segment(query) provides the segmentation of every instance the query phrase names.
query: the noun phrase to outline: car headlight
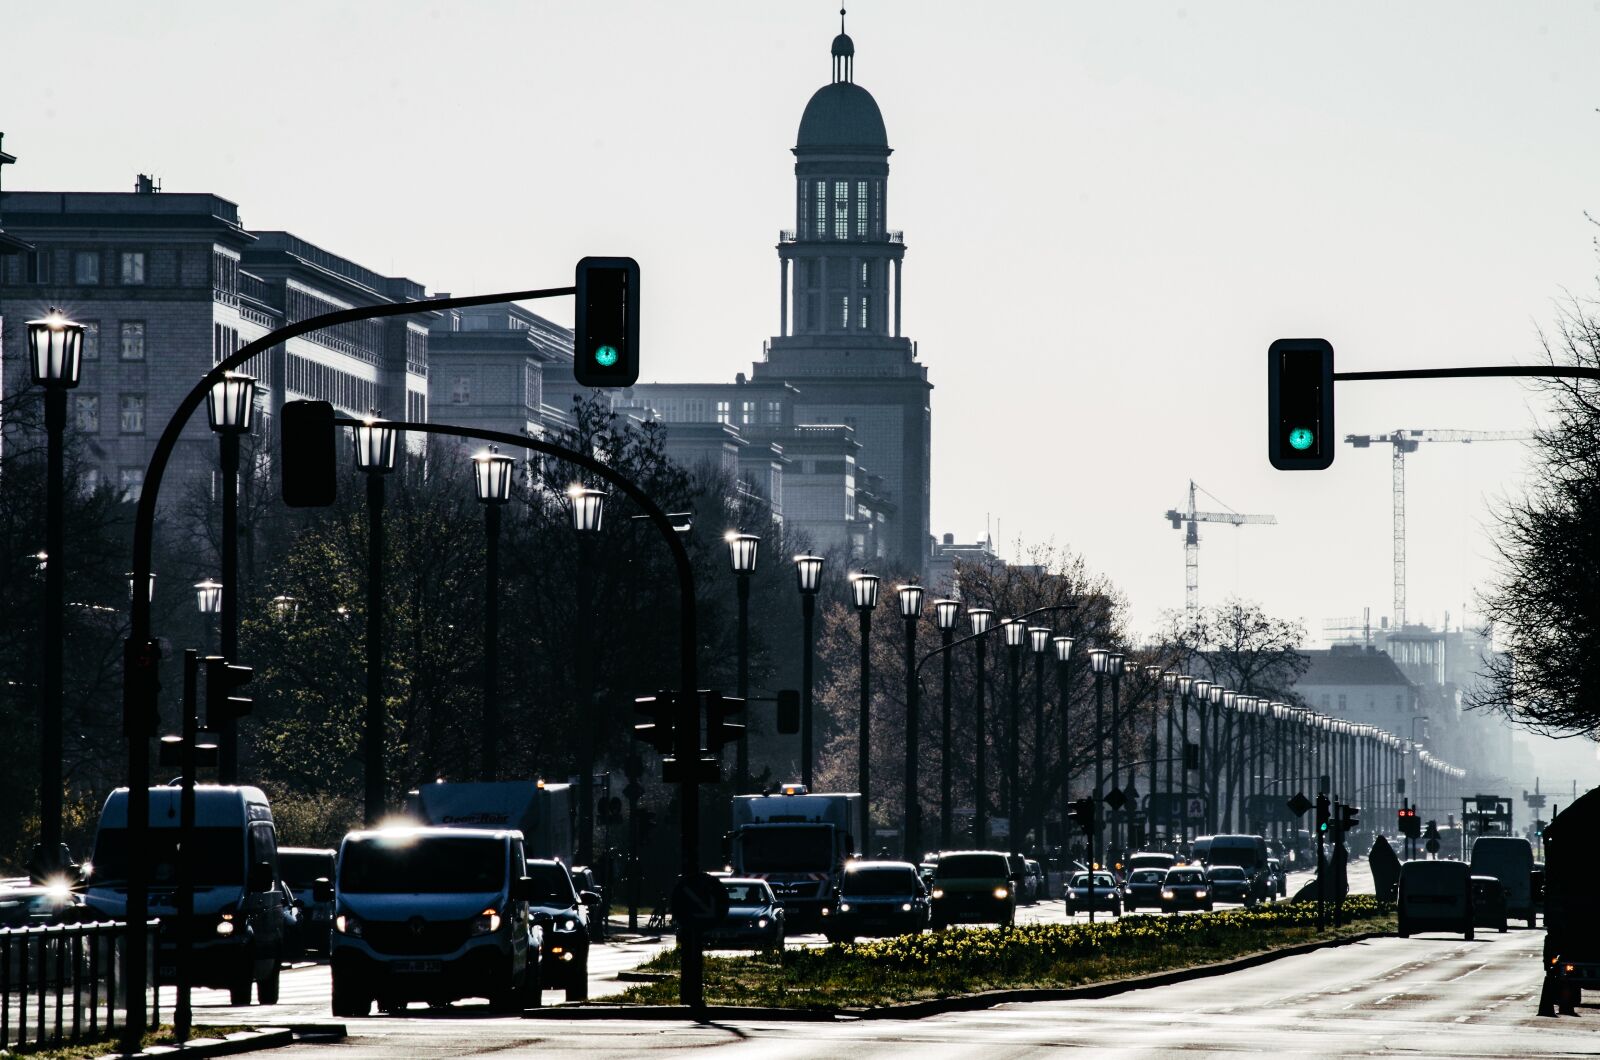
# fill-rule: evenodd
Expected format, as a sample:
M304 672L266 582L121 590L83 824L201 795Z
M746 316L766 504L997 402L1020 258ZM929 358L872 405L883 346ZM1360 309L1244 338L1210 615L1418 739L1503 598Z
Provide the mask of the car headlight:
M498 930L501 925L501 917L497 910L491 909L486 909L473 922L471 934L475 936L490 934Z
M231 936L235 930L235 925L233 921L233 914L229 913L222 913L215 929L217 935L223 937Z
M1200 898L1204 898L1208 895L1208 891L1204 889L1200 889L1196 891L1196 897Z
M335 929L341 934L359 938L363 936L363 926L361 921L353 915L341 914L334 918Z
M913 907L911 902L907 902L902 904L902 911L911 911Z
M1001 886L995 888L993 892L994 897L998 899L1003 899L1009 897L1010 893L1009 887Z
M573 918L566 918L555 922L553 926L556 931L561 932L573 932L577 930L578 924L577 920Z
M764 928L768 927L770 922L767 917L764 916L757 919L756 924L757 928Z
M1175 892L1171 890L1163 890L1161 893L1162 897L1169 900L1175 898Z
M838 909L842 912L849 912L851 907L848 903L841 902Z
M821 915L825 917L831 915L831 910L827 906L823 906L821 910Z
M935 887L931 893L931 898L938 899L945 897L945 891L941 888Z

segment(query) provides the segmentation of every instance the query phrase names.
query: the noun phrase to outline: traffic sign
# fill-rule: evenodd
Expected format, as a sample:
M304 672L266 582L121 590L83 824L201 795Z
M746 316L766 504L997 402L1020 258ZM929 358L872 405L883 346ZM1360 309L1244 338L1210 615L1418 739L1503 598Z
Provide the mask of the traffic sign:
M674 918L681 922L688 922L704 926L714 923L727 915L729 904L727 893L720 879L704 872L679 878L674 887L672 895L672 909Z
M1119 810L1128 803L1128 799L1120 789L1113 788L1102 800L1104 802L1114 810Z
M1307 812L1312 809L1314 804L1301 793L1297 793L1287 801L1288 810L1297 818L1302 817Z

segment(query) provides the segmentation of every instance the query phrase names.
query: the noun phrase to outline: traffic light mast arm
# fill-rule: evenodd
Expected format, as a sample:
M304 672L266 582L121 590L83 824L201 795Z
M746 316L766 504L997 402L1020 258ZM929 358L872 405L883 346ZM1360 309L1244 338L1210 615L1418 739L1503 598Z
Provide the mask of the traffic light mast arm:
M1377 380L1447 378L1500 377L1535 377L1600 379L1600 368L1581 366L1484 366L1474 367L1393 370L1354 372L1335 372L1332 377L1336 382Z

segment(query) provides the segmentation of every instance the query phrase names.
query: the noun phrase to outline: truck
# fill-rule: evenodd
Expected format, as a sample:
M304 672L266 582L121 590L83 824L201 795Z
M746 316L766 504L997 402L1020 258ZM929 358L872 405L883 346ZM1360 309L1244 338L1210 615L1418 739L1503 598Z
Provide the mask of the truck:
M1583 989L1600 990L1600 918L1595 915L1595 880L1600 877L1600 849L1593 839L1600 828L1600 788L1584 794L1550 820L1544 831L1544 917L1546 932L1543 953L1545 979L1539 1009L1541 1015L1555 1016L1557 1007L1565 1014L1575 1014Z
M775 794L735 796L732 801L732 829L728 838L728 867L734 876L765 879L785 910L786 929L790 932L820 930L848 860L856 853L852 829L860 819L860 795L856 793L811 793L801 784L786 784Z
M1506 913L1510 916L1525 920L1529 928L1536 928L1537 917L1532 890L1532 878L1534 862L1532 845L1527 839L1517 836L1482 836L1475 840L1471 848L1470 865L1473 874L1492 876L1500 880L1506 895Z
M571 868L575 849L570 784L527 780L483 782L441 782L423 785L407 794L407 816L429 826L521 831L527 858L556 860Z

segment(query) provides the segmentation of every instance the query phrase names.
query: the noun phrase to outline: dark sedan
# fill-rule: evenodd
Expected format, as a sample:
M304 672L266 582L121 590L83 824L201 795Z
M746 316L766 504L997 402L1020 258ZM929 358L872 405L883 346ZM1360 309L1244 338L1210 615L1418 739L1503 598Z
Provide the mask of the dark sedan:
M1223 865L1211 868L1207 874L1210 882L1213 900L1246 903L1251 896L1252 881L1243 868L1237 866Z
M1122 905L1120 889L1111 873L1100 871L1092 875L1092 886L1090 873L1078 873L1071 878L1066 890L1065 905L1067 916L1082 912L1101 911L1121 915Z
M1209 911L1214 908L1214 897L1205 871L1196 867L1181 867L1168 870L1163 882L1160 907L1165 912L1174 913L1183 909L1203 909Z
M729 906L725 916L705 929L703 938L707 947L767 950L783 950L785 934L785 914L767 882L763 879L727 877L721 881L728 898Z
M1140 908L1161 908L1161 894L1167 870L1156 868L1142 868L1131 871L1123 889L1125 906L1128 911L1135 911Z

